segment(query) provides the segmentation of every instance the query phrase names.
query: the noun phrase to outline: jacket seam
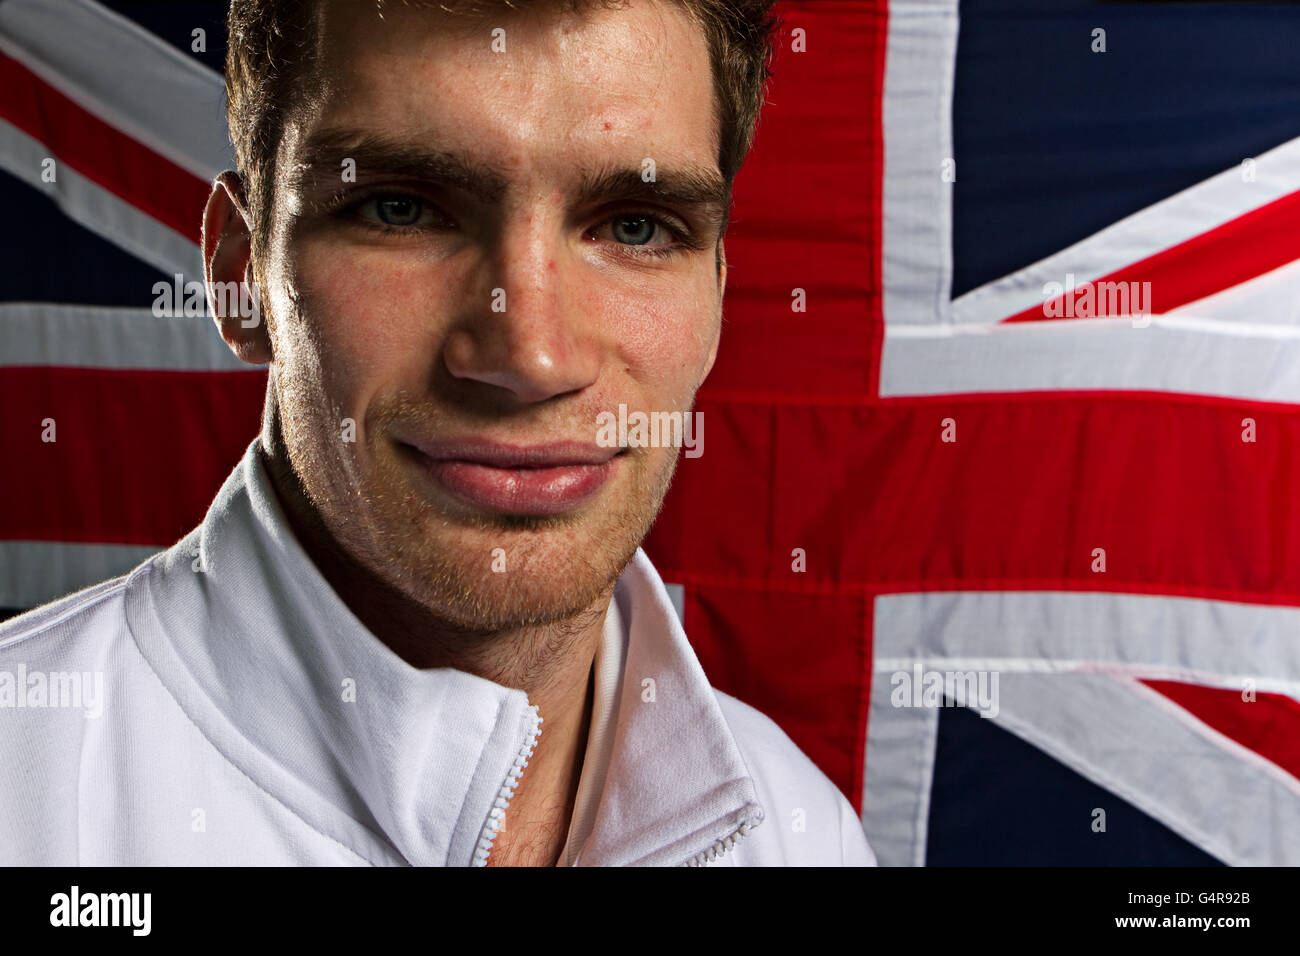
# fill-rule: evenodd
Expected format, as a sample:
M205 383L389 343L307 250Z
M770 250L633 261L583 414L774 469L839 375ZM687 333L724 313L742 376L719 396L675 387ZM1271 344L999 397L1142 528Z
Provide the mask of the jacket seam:
M114 583L112 587L107 587L99 593L87 596L52 619L44 622L30 630L25 630L0 641L0 652L25 644L29 640L42 636L52 629L81 614L109 601L113 597L123 593L128 585L129 575L124 575Z

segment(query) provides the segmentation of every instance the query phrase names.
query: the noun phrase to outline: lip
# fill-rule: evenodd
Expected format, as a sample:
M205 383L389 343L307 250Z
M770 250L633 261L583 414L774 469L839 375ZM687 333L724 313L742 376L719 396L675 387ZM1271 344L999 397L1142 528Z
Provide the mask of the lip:
M472 439L448 442L405 444L420 465L445 491L462 502L482 510L521 515L549 515L569 512L593 498L613 475L621 448L602 448L574 441L532 446L514 446Z

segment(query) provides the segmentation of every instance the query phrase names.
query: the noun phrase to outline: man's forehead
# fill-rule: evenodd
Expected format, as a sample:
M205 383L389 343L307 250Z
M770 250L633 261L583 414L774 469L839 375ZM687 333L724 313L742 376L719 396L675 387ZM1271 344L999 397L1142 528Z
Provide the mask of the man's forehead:
M375 135L416 145L430 140L414 131L434 131L437 143L506 167L517 161L536 163L553 151L558 162L571 163L587 147L609 159L624 147L638 160L657 151L697 165L716 162L719 134L707 42L692 20L670 2L639 0L624 9L595 8L572 14L555 3L542 3L499 18L460 17L421 7L385 5L382 18L369 3L324 4L318 28L317 85L307 109L298 113L289 145L305 147L323 130L352 130L358 138Z
M530 179L579 191L586 199L605 193L641 193L645 199L727 205L728 191L718 169L718 129L706 39L678 9L652 0L639 6L567 17L552 4L523 10L530 20L503 17L503 47L494 47L494 18L457 17L427 9L386 5L382 21L368 3L327 4L319 26L322 58L317 60L317 94L286 126L282 157L291 185L310 186L313 178L337 180L340 160L351 158L357 171L434 179L465 190L486 203L498 203L514 183L525 187ZM648 33L659 32L651 46L680 48L643 55ZM649 187L629 181L644 177Z
M708 42L700 25L677 0L621 0L626 6L604 7L599 1L572 11L555 0L515 0L521 7L501 7L501 16L470 16L447 13L421 3L375 6L372 0L321 3L316 16L316 54L325 80L343 72L342 82L393 80L397 64L417 74L446 79L470 70L478 77L519 84L563 81L590 84L589 91L652 94L669 79L673 94L693 80L709 84L712 78Z

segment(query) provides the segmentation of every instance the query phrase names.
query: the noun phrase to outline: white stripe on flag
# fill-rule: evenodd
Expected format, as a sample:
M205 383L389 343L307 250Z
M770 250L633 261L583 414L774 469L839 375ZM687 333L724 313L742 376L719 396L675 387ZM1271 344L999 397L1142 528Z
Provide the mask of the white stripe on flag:
M901 671L990 671L999 674L997 714L989 719L1142 810L1214 856L1233 864L1300 864L1300 843L1276 840L1276 834L1300 825L1300 783L1291 773L1214 730L1159 693L1138 683L1138 678L1175 680L1242 691L1248 678L1258 693L1300 694L1300 608L1168 596L1091 592L969 591L881 595L875 600L873 637L874 669L864 782L864 826L882 864L916 865L924 861L935 738L934 726L917 713L938 714L934 708L894 707L892 674Z
M1300 259L1217 293L1169 310L1166 316L1216 320L1226 322L1266 325L1270 324L1300 326Z
M221 338L211 317L182 316L157 318L149 309L34 303L0 303L0 366L63 366L117 369L152 369L182 371L255 371L266 367L246 364L238 360Z
M1300 831L1300 781L1276 765L1213 730L1161 694L1132 680L1118 679L1113 674L1081 673L1049 676L1008 673L1001 678L999 714L990 719L1158 821L1214 857L1232 865L1300 865L1300 842L1288 836ZM1123 839L1119 834L1097 833L1098 839ZM1090 827L1091 816L1082 816L1077 825Z
M160 270L168 277L176 273L201 279L203 273L201 255L198 245L81 174L66 164L59 164L56 183L43 182L41 178L42 160L47 157L58 158L51 149L8 122L0 119L0 168L53 199L64 213L81 225ZM143 302L150 290L142 288L140 295Z
M0 540L0 566L6 570L0 577L0 607L30 609L99 582L111 579L128 572L164 548L144 546L12 540Z
M954 322L975 324L996 322L1044 303L1046 283L1066 283L1068 274L1074 274L1076 286L1082 286L1195 237L1290 194L1300 190L1300 137L1281 145L1255 158L1254 181L1244 181L1242 167L1232 168L1123 219L1057 253L960 296L951 304Z
M1122 318L1088 319L981 325L887 325L882 353L880 393L882 397L978 393L1078 390L1149 390L1288 403L1300 403L1300 326L1188 318L1174 314L1143 317L1147 328Z
M203 180L211 180L218 171L236 166L226 130L224 79L197 59L186 55L126 18L90 0L6 0L0 4L0 51L14 58L79 105Z
M997 661L1004 668L1044 671L1068 666L1112 665L1138 676L1196 675L1198 681L1220 676L1228 686L1240 687L1239 679L1252 677L1260 690L1295 693L1300 687L1300 608L1171 596L1088 591L948 591L879 595L874 604L873 653L875 670L890 669L896 660L932 659Z
M862 822L869 842L881 866L924 866L926 861L930 801L935 763L939 715L938 708L895 708L890 704L891 674L878 672L873 677L869 712L864 781Z
M952 181L943 178L944 164L954 161L951 114L958 27L958 0L915 0L890 3L883 101L884 161L883 204L883 307L886 324L947 322L950 303L952 267Z

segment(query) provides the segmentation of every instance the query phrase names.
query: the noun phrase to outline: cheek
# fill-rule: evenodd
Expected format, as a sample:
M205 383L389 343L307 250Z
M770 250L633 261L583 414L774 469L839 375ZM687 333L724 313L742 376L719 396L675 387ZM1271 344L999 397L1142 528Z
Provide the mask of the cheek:
M633 378L666 395L694 392L703 374L719 319L716 287L696 277L686 280L679 275L670 282L655 283L653 287L631 293L626 290L605 291L592 306L592 314L613 316L612 332L618 357Z
M354 412L362 411L376 390L395 384L423 380L436 352L436 328L431 318L440 308L431 291L441 287L427 268L391 255L356 250L344 257L320 244L304 243L293 264L293 283L297 293L297 327L292 331L302 342L310 341L332 400Z

